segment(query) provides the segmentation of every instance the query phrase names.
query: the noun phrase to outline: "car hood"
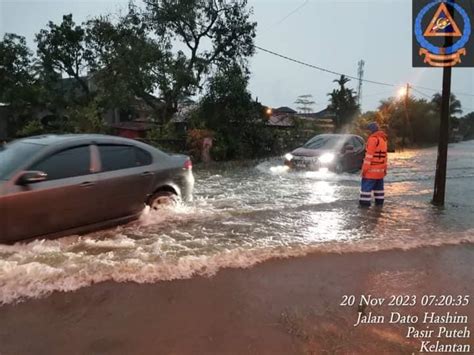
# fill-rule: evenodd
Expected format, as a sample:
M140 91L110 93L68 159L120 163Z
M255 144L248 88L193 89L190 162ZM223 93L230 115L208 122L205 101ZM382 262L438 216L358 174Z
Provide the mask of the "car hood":
M313 157L317 157L322 155L326 153L330 153L337 154L337 152L333 150L327 149L309 149L300 147L295 150L291 153L294 156Z

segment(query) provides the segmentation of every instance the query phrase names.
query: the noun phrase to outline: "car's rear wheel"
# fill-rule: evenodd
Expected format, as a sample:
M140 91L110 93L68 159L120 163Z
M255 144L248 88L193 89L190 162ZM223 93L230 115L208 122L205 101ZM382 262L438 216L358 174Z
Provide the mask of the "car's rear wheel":
M147 204L150 208L152 210L156 211L161 210L165 208L176 206L179 202L179 198L175 193L168 191L160 191L156 193L149 199Z

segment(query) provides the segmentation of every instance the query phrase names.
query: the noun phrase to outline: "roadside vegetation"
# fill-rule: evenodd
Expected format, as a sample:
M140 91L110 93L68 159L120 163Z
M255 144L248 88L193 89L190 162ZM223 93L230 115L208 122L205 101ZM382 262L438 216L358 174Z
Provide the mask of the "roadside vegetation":
M416 98L411 96L406 100L392 97L381 101L377 111L366 112L357 118L350 127L351 130L359 134L364 135L366 125L370 122L375 121L389 134L389 140L394 148L400 148L414 146L424 146L437 144L439 136L439 126L441 105L440 94L434 94L431 100ZM451 101L450 136L452 141L459 141L465 139L473 139L474 124L473 113L461 116L463 112L460 101L452 94Z

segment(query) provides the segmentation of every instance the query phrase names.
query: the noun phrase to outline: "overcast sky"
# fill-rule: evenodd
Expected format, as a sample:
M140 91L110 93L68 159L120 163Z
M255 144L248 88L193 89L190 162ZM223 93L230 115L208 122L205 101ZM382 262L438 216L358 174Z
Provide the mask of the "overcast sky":
M365 79L393 83L401 86L407 83L436 89L441 87L442 70L431 68L411 68L411 32L412 0L374 0L368 1L346 0L248 0L254 11L254 20L258 22L257 45L293 58L335 71L357 76L357 64L360 59L365 59ZM251 76L250 91L263 103L272 107L285 106L293 107L297 95L312 94L316 102L315 111L327 107L327 93L335 87L333 75L317 71L262 52L258 52L251 60ZM0 0L0 34L11 32L25 36L33 49L33 37L49 20L60 22L63 14L72 13L76 22L79 23L95 16L125 9L129 0L97 0L93 1L75 0ZM474 111L474 98L460 93L474 94L474 68L455 68L453 72L453 92L458 94L467 112ZM381 99L395 94L398 89L370 84L363 84L363 110L375 109ZM422 90L426 95L431 96L434 91ZM357 88L357 82L351 81L352 88Z

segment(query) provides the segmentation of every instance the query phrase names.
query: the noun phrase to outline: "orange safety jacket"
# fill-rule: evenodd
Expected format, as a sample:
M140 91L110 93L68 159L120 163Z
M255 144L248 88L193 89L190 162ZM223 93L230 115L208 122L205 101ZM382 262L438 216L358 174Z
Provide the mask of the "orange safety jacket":
M362 169L362 177L369 179L383 179L387 174L387 164L388 148L387 137L385 133L381 131L377 131L370 136L367 141L366 149L366 153Z

